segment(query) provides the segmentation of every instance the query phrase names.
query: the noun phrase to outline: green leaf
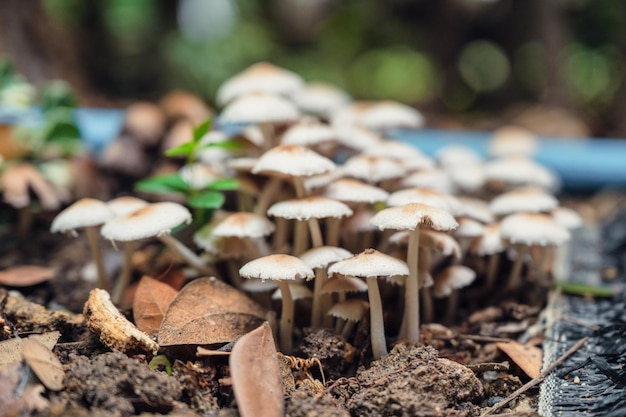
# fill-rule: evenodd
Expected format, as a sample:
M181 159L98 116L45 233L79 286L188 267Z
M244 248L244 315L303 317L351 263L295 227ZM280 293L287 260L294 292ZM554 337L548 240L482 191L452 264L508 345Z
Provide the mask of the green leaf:
M156 176L141 180L135 183L135 190L143 192L162 194L173 193L185 193L189 191L189 185L182 179L178 173L174 173L172 174L168 174Z
M164 355L160 355L153 357L149 364L149 368L154 371L156 370L163 369L168 375L172 376L172 366L168 358Z
M211 128L212 120L209 118L202 123L193 129L193 142L196 143L209 132Z
M189 157L192 153L196 147L196 143L192 141L181 144L173 148L169 149L164 154L169 157L178 156L183 156Z
M219 192L215 191L209 191L191 197L188 199L188 203L191 207L195 208L206 209L215 209L219 208L224 204L225 198L223 194Z
M236 179L228 178L217 180L209 184L206 188L213 190L235 190L239 188L239 183Z

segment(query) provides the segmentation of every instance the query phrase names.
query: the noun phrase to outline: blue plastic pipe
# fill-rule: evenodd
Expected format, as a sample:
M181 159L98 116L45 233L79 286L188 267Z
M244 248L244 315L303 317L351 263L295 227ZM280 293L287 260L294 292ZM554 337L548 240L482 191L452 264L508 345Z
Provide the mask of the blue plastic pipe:
M566 189L577 190L591 190L601 188L626 188L626 139L592 138L573 138L541 137L537 151L534 157L536 161L554 170L561 178ZM433 155L442 148L449 145L456 144L467 146L483 156L488 156L487 150L491 133L487 132L465 131L455 131L431 129L419 130L395 130L388 133L389 137L415 146L427 155Z

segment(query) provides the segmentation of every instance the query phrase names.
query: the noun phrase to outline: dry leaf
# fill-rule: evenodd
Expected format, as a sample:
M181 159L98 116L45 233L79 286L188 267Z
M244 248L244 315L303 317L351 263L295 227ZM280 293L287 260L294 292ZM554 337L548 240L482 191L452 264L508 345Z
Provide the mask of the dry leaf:
M184 345L188 344L202 345L228 343L256 328L265 320L263 309L242 292L214 278L199 278L186 285L171 303L167 311L158 333L158 341L160 346Z
M542 350L534 346L528 344L524 345L514 341L508 342L498 342L497 347L510 357L512 361L518 365L529 377L534 378L540 374L542 363Z
M284 409L282 386L276 348L271 329L268 322L264 322L261 326L240 338L233 347L229 361L234 392L240 415L244 417L262 416L267 417L282 417Z
M142 331L151 336L158 334L160 326L166 311L172 301L177 296L177 291L169 285L148 276L143 276L139 283L135 292L133 303L133 313L136 326Z
M24 265L6 269L0 272L0 285L19 287L25 287L35 285L52 279L56 272L51 268L32 265Z
M23 358L28 364L38 378L45 387L53 391L58 391L63 389L64 370L62 365L58 359L51 350L44 345L34 339L29 338L24 341L21 348L21 353Z
M30 372L27 367L17 363L15 363L10 367L0 370L0 417L22 415L26 415L30 412L37 411L40 413L49 407L49 402L42 395L46 389L40 384L28 384L23 389L23 383L25 379L29 378Z
M15 338L0 342L0 369L14 363L22 361L21 350L22 344L25 339ZM36 340L51 350L55 345L61 334L57 331L40 334L30 335L28 338Z

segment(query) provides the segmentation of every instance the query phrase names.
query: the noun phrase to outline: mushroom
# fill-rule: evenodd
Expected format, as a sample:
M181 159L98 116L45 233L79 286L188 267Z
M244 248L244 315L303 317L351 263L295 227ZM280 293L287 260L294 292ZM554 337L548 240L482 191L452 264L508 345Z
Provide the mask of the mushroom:
M537 263L536 267L539 283L544 280L545 263L548 246L559 246L569 239L570 235L569 231L554 221L549 215L537 213L518 213L507 216L500 222L500 233L503 239L513 245L517 250L516 258L510 273L507 290L512 291L520 288L520 275L523 259L527 253L530 246L536 245L541 247L541 252L540 259Z
M216 225L212 232L214 236L223 237L235 237L241 239L248 249L250 258L257 258L263 256L269 255L270 251L264 239L264 237L269 235L274 232L275 228L274 224L267 218L253 213L245 212L237 212L227 216Z
M321 293L321 289L327 281L327 277L326 268L333 263L353 256L353 254L345 249L339 247L329 246L317 246L301 254L299 257L306 265L315 271L315 278L313 294L313 303L311 317L311 325L314 327L321 327L323 314L328 307L330 303L324 303L323 297Z
M458 289L471 285L474 282L476 275L475 271L463 265L451 265L440 271L434 279L433 296L439 298L448 297L447 307L444 321L449 323L453 320L456 310L458 302Z
M334 263L328 269L329 276L336 274L366 278L368 289L368 296L370 307L370 335L373 355L374 359L378 359L387 354L383 316L382 304L377 279L380 277L385 277L399 275L409 275L409 269L406 263L402 261L372 249L366 249L366 250L351 258Z
M348 338L354 327L362 318L369 307L369 303L360 299L349 299L351 300L346 300L333 305L326 314L328 315L337 318L335 329L335 333L340 334L344 339Z
M177 239L171 236L172 229L184 223L190 224L192 216L188 209L180 204L172 202L150 203L142 208L126 215L114 218L106 222L101 230L101 235L111 241L131 241L153 237L157 238L186 261L193 268L205 274L211 274L211 270L207 268L204 261Z
M497 216L503 216L514 213L521 212L546 212L556 208L559 204L558 200L552 195L537 187L525 187L512 190L501 194L493 198L489 206L492 213Z
M84 228L86 234L98 273L97 287L107 290L109 287L105 271L101 252L98 241L98 228L113 217L114 213L105 202L97 199L86 198L77 201L63 210L53 219L50 230L52 233L59 232L67 232L76 237L76 229Z
M458 225L454 217L445 210L419 203L412 203L403 206L384 209L377 213L371 220L371 224L381 229L410 230L407 254L407 262L410 272L405 285L405 308L407 337L409 341L419 341L419 293L418 266L419 230L421 224L425 224L436 230L447 231L455 229Z
M113 289L111 297L114 304L119 302L123 292L130 283L132 263L133 241L126 241L124 244L124 259L119 277ZM144 207L149 204L147 201L131 196L122 196L109 201L107 204L116 217L126 215Z
M292 346L294 310L294 305L288 282L297 279L304 279L311 280L314 276L313 271L303 262L294 256L281 254L273 254L253 260L245 264L240 270L240 275L245 278L269 279L278 281L279 288L282 295L282 310L280 322L280 343L281 351L286 354L290 354L292 350Z
M335 86L324 82L308 82L304 87L294 92L290 97L299 108L305 113L323 118L328 119L333 112L340 109L350 102L351 98L346 92Z
M484 226L483 234L472 241L469 251L479 256L488 256L489 258L487 267L485 288L489 290L493 288L496 280L496 274L498 270L499 259L500 253L505 250L505 246L500 234L500 227L499 223L495 223Z

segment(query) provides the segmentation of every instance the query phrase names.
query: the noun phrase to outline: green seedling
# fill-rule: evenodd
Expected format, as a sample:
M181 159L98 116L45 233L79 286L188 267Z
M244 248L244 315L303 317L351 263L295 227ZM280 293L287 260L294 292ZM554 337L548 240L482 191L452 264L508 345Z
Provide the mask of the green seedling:
M159 371L163 370L170 376L172 376L172 366L168 358L164 355L160 355L153 357L149 364L150 369L154 371L159 369Z
M587 297L610 298L619 293L620 288L615 286L599 286L575 282L558 282L553 285L565 294L581 296Z
M201 189L193 188L182 176L180 172L168 174L155 176L139 181L135 185L135 190L143 192L161 194L178 194L184 196L187 204L195 210L194 219L198 224L204 224L210 217L212 210L222 207L225 201L223 191L236 190L239 184L234 178L223 178L212 182ZM202 144L201 139L211 130L211 118L193 129L193 136L192 140L169 150L164 153L167 157L185 156L186 160L186 165L190 166L195 163L199 152L210 147L218 147L228 150L237 150L240 146L235 142L230 140Z

